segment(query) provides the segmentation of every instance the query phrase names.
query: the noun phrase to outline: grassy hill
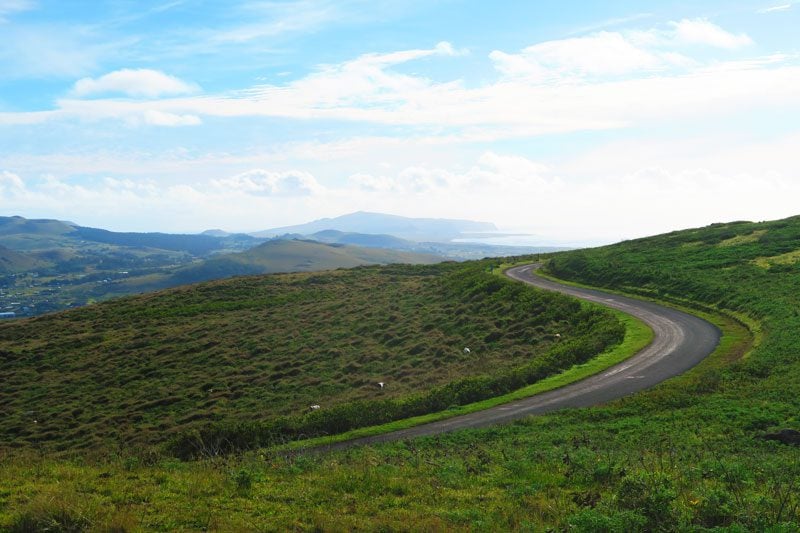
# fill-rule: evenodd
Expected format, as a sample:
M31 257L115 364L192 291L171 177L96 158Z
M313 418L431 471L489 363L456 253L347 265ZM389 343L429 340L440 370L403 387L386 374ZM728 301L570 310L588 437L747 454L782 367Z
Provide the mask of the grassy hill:
M581 347L589 357L620 338L619 323L607 313L581 307L565 297L537 292L485 272L485 264L453 264L364 268L324 273L239 278L99 304L74 311L40 317L0 327L0 406L0 447L44 446L49 449L112 449L165 442L194 428L203 430L213 423L267 423L283 414L281 434L289 438L298 433L317 434L346 429L407 414L420 414L492 395L492 380L468 381L469 377L498 376L533 363L537 372L550 373L541 363L572 364L567 356ZM325 409L306 416L310 404L321 404ZM564 340L555 344L555 330Z
M554 256L547 267L557 276L675 302L700 311L717 309L750 323L753 338L734 319L714 314L726 332L720 350L688 373L648 391L602 406L535 417L507 426L377 446L322 456L289 456L266 450L233 458L186 463L156 457L91 463L8 456L0 469L0 528L6 524L36 523L44 517L62 516L94 526L158 529L254 529L383 530L670 531L798 531L800 525L800 449L787 431L800 429L800 217L771 222L721 224Z
M2 246L0 246L0 274L20 272L33 269L43 265L42 261L38 261L36 257L27 254L19 253Z

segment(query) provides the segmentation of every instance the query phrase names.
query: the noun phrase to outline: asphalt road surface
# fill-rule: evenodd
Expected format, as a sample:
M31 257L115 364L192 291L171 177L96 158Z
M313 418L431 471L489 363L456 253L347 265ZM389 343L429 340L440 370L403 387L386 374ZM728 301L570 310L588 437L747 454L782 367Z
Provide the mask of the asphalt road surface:
M479 428L506 422L532 415L550 412L564 408L593 406L617 399L653 386L669 378L680 374L696 365L716 348L720 339L720 331L707 321L686 313L654 303L589 289L567 286L539 277L534 272L536 265L524 265L509 269L505 274L511 278L544 289L563 293L619 310L639 318L654 330L653 342L632 357L595 375L561 388L484 410L385 434L360 438L315 448L314 451L326 451L367 444L414 438L469 428Z

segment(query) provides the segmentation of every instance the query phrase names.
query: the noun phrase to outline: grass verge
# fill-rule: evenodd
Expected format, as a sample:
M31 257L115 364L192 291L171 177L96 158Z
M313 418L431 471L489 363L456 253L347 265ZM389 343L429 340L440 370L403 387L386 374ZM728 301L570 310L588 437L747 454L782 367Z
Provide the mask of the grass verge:
M713 324L721 330L721 337L719 345L706 359L722 357L727 361L748 357L751 352L761 344L763 337L763 328L761 322L743 313L720 309L716 307L688 300L671 297L667 299L648 296L640 292L630 292L604 287L597 287L561 279L539 269L537 275L552 281L571 286L602 291L641 300L648 301L673 308L699 317ZM522 262L504 266L503 270L519 264L524 264L528 262ZM726 353L731 357L724 357Z

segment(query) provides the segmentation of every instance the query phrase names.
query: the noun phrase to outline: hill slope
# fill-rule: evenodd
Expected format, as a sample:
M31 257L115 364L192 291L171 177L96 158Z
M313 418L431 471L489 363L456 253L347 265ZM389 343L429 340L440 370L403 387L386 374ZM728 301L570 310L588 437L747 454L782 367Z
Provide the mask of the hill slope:
M253 422L273 419L278 415L304 415L309 404L324 404L323 416L351 400L383 402L355 407L346 412L357 417L378 416L391 406L386 401L415 394L415 399L396 404L398 408L415 410L415 414L442 409L462 401L491 394L489 377L440 390L435 387L477 375L495 376L521 365L548 364L533 368L544 375L570 362L573 351L589 357L620 338L621 327L610 314L582 307L564 296L537 292L485 272L486 264L446 264L427 266L372 267L323 273L250 277L180 288L160 293L108 302L64 313L43 316L0 327L0 406L0 447L36 445L68 449L165 442L179 431L205 427L211 422ZM325 418L300 419L292 424L328 424ZM553 330L559 330L564 340L554 344ZM334 431L332 427L316 425L313 432ZM376 386L379 380L389 384L384 390Z
M82 463L7 461L0 470L0 486L5 487L9 506L20 505L20 513L0 510L0 526L18 522L25 512L36 512L43 504L35 497L42 492L52 501L66 501L67 516L89 516L92 524L105 525L116 513L133 510L144 527L199 529L210 523L221 529L406 530L410 527L427 530L636 531L797 531L800 527L800 454L797 432L800 428L800 216L775 222L722 224L553 256L550 271L569 279L685 302L692 307L712 306L756 318L757 345L748 353L748 337L729 320L719 319L726 329L722 350L685 375L647 391L604 406L566 411L481 431L469 431L322 456L289 457L267 451L228 462L173 465L169 460L152 466L109 462L91 468Z
M0 274L20 272L37 268L45 264L30 255L16 252L0 245Z

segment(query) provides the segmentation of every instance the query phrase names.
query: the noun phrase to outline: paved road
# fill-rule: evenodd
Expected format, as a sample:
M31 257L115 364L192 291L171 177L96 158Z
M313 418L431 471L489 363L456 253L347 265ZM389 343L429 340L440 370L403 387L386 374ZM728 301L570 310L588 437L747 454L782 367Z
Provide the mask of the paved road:
M613 400L650 387L693 367L713 351L719 342L720 332L715 326L695 316L657 304L595 290L571 287L541 278L533 273L535 265L525 265L509 269L506 274L513 279L547 290L556 291L623 311L640 319L654 330L653 342L633 357L598 374L558 389L484 410L386 434L356 439L318 448L314 451L327 451L359 445L412 438L468 428L479 428L510 421L530 415L550 412L561 408L592 406Z

